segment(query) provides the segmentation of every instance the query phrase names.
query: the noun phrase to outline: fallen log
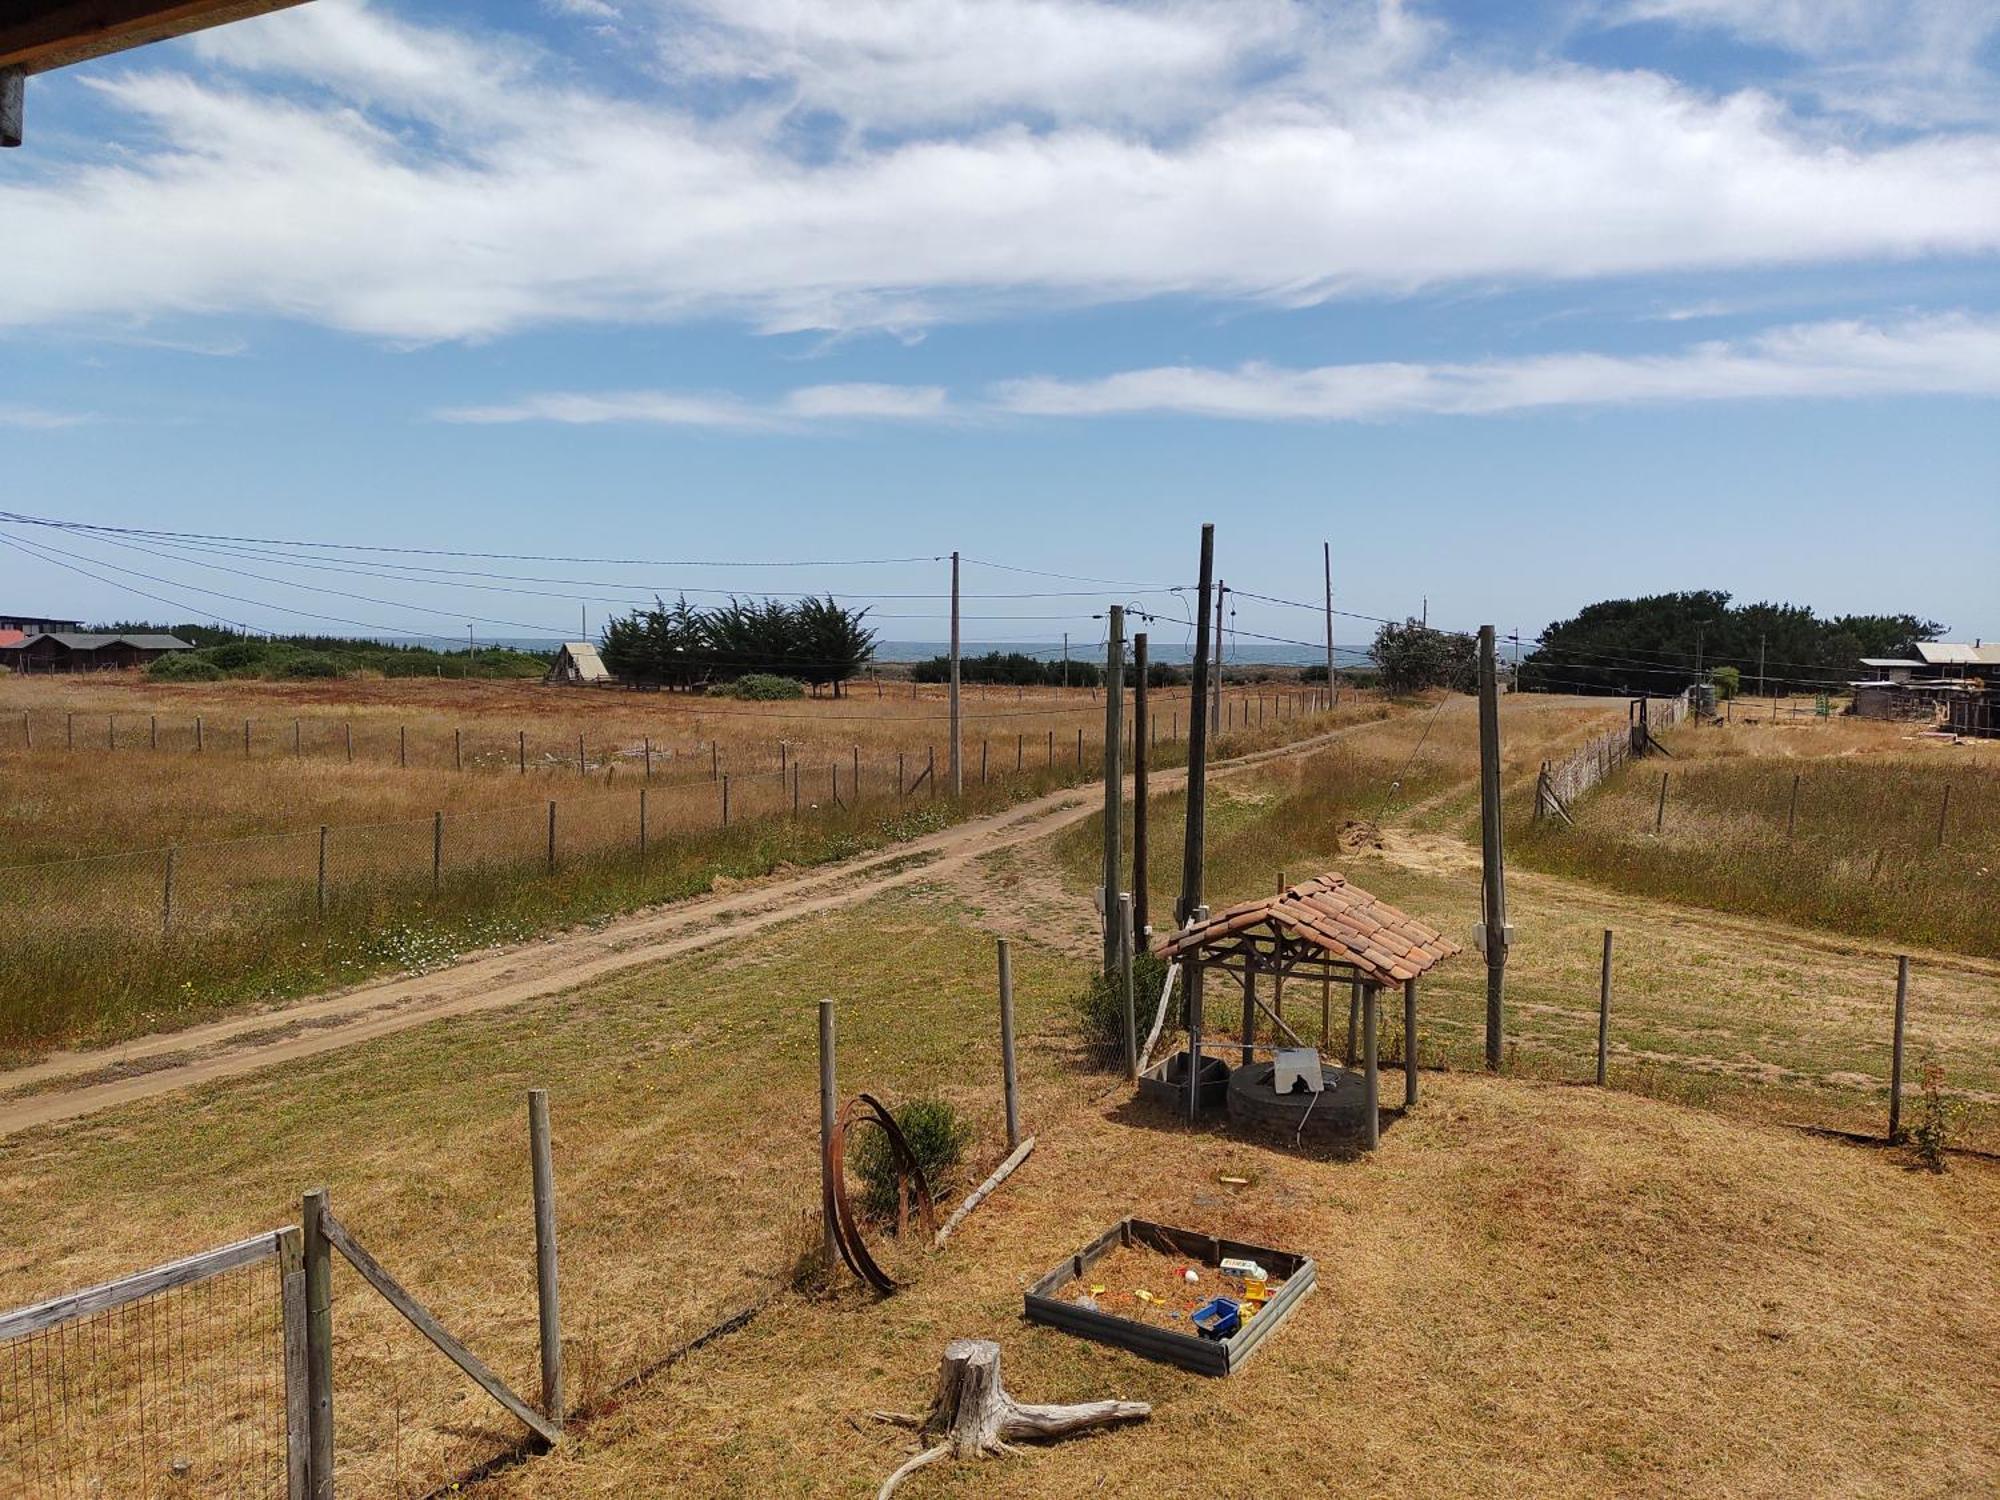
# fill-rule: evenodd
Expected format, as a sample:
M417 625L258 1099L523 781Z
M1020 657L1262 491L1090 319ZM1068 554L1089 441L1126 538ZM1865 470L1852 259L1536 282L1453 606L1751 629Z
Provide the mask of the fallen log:
M941 1248L960 1223L1012 1174L1034 1149L1037 1137L1030 1136L1023 1140L989 1178L969 1195L934 1236L934 1248Z
M938 1441L892 1472L879 1491L877 1500L888 1500L905 1478L923 1468L948 1459L969 1460L1018 1452L1011 1440L1023 1438L1053 1439L1096 1428L1149 1418L1149 1403L1109 1400L1069 1405L1036 1405L1016 1402L1005 1390L1000 1377L1000 1346L989 1339L956 1339L947 1346L940 1364L937 1390L921 1430Z

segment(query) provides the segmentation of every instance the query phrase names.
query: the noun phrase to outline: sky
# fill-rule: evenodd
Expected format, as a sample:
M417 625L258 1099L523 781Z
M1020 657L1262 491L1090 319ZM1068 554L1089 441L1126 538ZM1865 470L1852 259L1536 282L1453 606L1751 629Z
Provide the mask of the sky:
M1701 587L1843 613L1914 611L1966 639L2000 631L2000 0L1529 0L1509 6L1352 0L515 0L473 7L406 0L314 0L296 9L29 80L25 147L0 154L0 511L149 535L0 522L0 612L234 622L265 630L562 637L650 596L830 592L863 603L888 639L942 639L948 552L965 554L965 636L981 642L1099 639L1107 601L1146 609L1157 641L1185 638L1200 522L1212 520L1243 639L1318 640L1323 541L1331 541L1341 643L1365 645L1371 615L1532 634L1595 599Z

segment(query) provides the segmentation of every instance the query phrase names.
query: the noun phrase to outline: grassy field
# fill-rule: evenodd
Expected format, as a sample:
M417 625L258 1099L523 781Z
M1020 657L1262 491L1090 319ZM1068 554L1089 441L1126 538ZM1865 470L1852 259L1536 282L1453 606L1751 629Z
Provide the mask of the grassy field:
M1836 720L1682 727L1664 737L1673 756L1631 764L1577 802L1574 829L1553 820L1534 825L1520 805L1512 835L1518 857L1537 868L1631 892L1914 945L2000 958L2000 744L1921 739L1907 725ZM1664 818L1659 803L1661 776L1668 778Z
M0 682L0 727L21 702L45 720L63 703L90 703L80 722L130 719L162 692L186 692L162 723L192 724L192 713L291 723L278 712L336 704L356 722L357 758L291 755L286 736L152 748L150 731L93 747L39 731L8 755L7 796L0 802L0 861L10 888L38 919L0 931L0 1058L198 1021L236 1004L269 1001L396 971L424 971L452 956L796 865L820 864L1095 775L1101 756L1102 701L1049 690L1039 700L971 697L966 731L966 798L938 797L938 771L913 794L926 755L942 738L936 689L915 701L866 698L814 703L721 704L683 697L543 689L490 682L205 683L174 690L143 679ZM1228 705L1222 753L1239 753L1387 711L1359 694L1336 715L1296 717L1271 694L1239 693ZM485 765L470 749L531 718L539 744L582 738L587 775L559 756ZM1164 695L1155 763L1182 761L1186 723ZM703 735L725 736L715 759L664 754ZM451 728L466 725L464 771L450 768ZM920 754L894 737L913 727L938 738ZM410 765L397 762L398 729L407 725ZM794 787L776 771L781 733ZM654 743L654 779L645 779L645 742ZM551 805L556 806L554 872L549 857Z
M900 1433L849 1417L921 1405L942 1343L964 1333L1001 1338L1013 1388L1026 1399L1147 1398L1158 1406L1152 1424L1005 1465L928 1476L910 1493L1056 1495L1097 1487L1239 1494L1326 1472L1328 1431L1351 1433L1338 1462L1362 1488L1452 1494L1830 1492L1861 1468L1888 1493L1963 1494L1996 1462L1988 1410L2000 1379L1991 1235L2000 1180L1976 1163L1936 1178L1873 1154L1630 1095L1427 1073L1425 1101L1370 1161L1305 1157L1152 1116L1081 1060L1068 1009L1091 947L1088 913L1053 863L1014 852L974 890L929 888L505 1014L423 1029L297 1067L0 1143L0 1305L44 1295L286 1220L303 1188L324 1181L344 1222L517 1389L533 1390L532 1265L522 1091L547 1085L554 1102L571 1394L585 1410L568 1451L500 1473L473 1493L546 1498L650 1493L867 1495L908 1451ZM1039 1152L901 1297L812 1300L787 1289L814 1199L814 999L839 998L842 1089L951 1098L977 1126L970 1178L1003 1153L990 941L1013 934L1026 1115ZM1133 1212L1300 1249L1320 1259L1323 1287L1243 1377L1207 1382L1019 1323L1020 1288L1119 1214ZM512 1444L509 1423L340 1267L336 1269L336 1420L345 1493L424 1495ZM629 1384L720 1319L757 1306L755 1322L667 1372ZM1439 926L1460 925L1465 888L1426 881L1399 896Z

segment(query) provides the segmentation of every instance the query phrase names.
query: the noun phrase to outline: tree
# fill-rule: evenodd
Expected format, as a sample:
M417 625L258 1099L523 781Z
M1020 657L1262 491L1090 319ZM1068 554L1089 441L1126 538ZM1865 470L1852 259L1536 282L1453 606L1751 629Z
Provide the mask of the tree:
M831 683L839 697L844 681L858 674L875 652L875 633L863 624L867 609L848 610L829 597L798 601L732 599L725 605L704 612L691 607L683 596L670 608L657 599L652 609L611 620L601 636L600 649L608 669L623 680L686 690L755 673L790 677L815 687Z
M1395 697L1439 686L1461 692L1476 691L1478 676L1476 640L1469 636L1432 629L1412 618L1399 625L1387 622L1379 628L1370 652L1380 669L1382 686Z
M1733 666L1723 666L1715 669L1710 675L1711 682L1715 688L1719 699L1723 701L1731 700L1739 695L1741 684L1741 674L1739 669Z

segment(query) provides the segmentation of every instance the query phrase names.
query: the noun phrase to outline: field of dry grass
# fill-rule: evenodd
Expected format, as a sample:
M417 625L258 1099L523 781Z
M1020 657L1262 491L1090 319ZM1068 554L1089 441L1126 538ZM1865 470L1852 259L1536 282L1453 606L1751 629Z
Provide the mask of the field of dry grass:
M1621 890L1910 944L2000 958L2000 742L1953 742L1880 720L1805 720L1680 727L1663 738L1673 755L1629 764L1571 809L1576 826L1530 822L1517 798L1514 847L1525 863Z
M0 736L14 735L0 812L0 860L9 886L39 918L0 933L0 1055L188 1023L235 1004L286 997L396 969L423 970L468 950L703 890L713 881L839 858L1096 774L1104 705L1085 690L967 695L965 801L956 807L936 795L945 771L943 689L885 686L885 697L758 704L489 682L402 680L158 685L134 673L0 681ZM1303 695L1239 689L1226 702L1225 754L1385 711L1360 695L1336 717L1302 715ZM1156 695L1157 764L1183 760L1186 693ZM250 755L214 726L251 721Z
M1026 1399L1143 1398L1157 1403L1152 1423L1006 1465L925 1477L910 1493L1055 1495L1093 1487L1243 1494L1340 1469L1367 1491L1685 1494L1836 1491L1863 1470L1887 1493L1965 1494L2000 1456L1980 1415L2000 1392L1993 1222L2000 1180L1976 1162L1941 1177L1903 1171L1901 1159L1621 1093L1427 1072L1424 1102L1372 1159L1310 1158L1157 1119L1079 1063L1067 1007L1088 963L1089 915L1044 856L1014 851L973 884L922 890L507 1013L425 1029L296 1067L0 1143L0 1304L26 1300L286 1220L302 1188L325 1181L341 1218L518 1389L533 1389L532 1269L522 1091L543 1084L554 1100L571 1395L589 1410L568 1450L496 1475L474 1493L562 1498L646 1493L867 1495L907 1451L901 1433L849 1417L921 1405L942 1343L964 1333L1001 1339L1013 1388ZM812 1301L784 1289L814 1197L814 997L840 998L842 1089L948 1096L975 1121L974 1175L1003 1153L992 984L992 934L1013 934L1027 1121L1043 1142L1032 1160L903 1296ZM1323 1286L1242 1377L1211 1383L1020 1323L1021 1287L1108 1222L1128 1212L1295 1248L1319 1259ZM419 1496L508 1446L510 1424L341 1267L336 1270L336 1419L346 1493ZM625 1383L728 1314L758 1305L756 1321L652 1380ZM1439 926L1461 925L1464 888L1425 881L1398 896Z

